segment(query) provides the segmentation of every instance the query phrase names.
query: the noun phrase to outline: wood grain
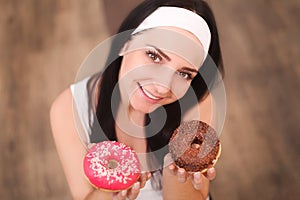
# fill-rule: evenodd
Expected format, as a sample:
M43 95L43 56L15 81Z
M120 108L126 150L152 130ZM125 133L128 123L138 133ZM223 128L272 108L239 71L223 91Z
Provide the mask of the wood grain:
M300 51L299 44L300 1L258 0L247 1L229 0L220 1L208 0L215 13L219 28L226 72L225 80L228 104L226 121L221 138L223 153L217 165L217 178L212 182L211 191L214 199L252 199L294 199L300 196L299 150L300 142L299 132L300 108L300 72L299 59ZM0 111L0 126L2 130L0 136L0 199L71 199L51 134L48 115L51 103L58 94L74 81L81 62L97 44L108 37L110 30L115 30L116 25L106 26L106 20L112 24L122 17L112 15L104 1L79 1L45 0L41 1L29 0L0 0ZM110 8L114 8L119 1L114 0Z

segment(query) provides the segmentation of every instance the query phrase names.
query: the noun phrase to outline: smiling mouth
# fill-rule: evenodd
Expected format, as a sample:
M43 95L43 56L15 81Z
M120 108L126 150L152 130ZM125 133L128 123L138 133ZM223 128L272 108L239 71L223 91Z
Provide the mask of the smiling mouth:
M155 96L148 91L144 88L143 87L139 82L138 85L141 90L144 94L145 96L152 100L157 101L161 100L162 98Z

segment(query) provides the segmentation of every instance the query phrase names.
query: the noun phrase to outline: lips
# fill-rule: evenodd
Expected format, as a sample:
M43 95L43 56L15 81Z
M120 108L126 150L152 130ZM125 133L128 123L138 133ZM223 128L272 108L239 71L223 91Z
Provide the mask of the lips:
M154 95L151 93L138 83L139 87L146 98L147 98L152 101L156 102L162 99L161 97L158 97Z

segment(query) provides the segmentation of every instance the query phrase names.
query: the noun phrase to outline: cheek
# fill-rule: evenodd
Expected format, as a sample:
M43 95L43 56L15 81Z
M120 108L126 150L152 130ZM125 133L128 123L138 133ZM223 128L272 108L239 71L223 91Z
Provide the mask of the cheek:
M124 57L121 64L119 74L119 79L125 76L127 72L128 73L131 69L132 71L133 66L134 66L131 62L131 60L126 58L127 57Z
M125 55L123 57L120 69L119 78L124 76L125 75L129 72L133 70L138 67L143 65L146 64L146 59L143 53L138 51L136 52L132 52Z
M175 79L175 81L173 81L171 89L172 90L172 94L178 99L182 98L187 92L190 86L190 83L185 81L179 80L179 81Z

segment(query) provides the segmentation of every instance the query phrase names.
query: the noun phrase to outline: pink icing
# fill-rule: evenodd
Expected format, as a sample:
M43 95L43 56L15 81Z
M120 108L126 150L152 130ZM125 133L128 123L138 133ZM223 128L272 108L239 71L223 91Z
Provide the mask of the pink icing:
M99 189L103 189L108 190L117 191L129 188L131 186L136 182L139 177L140 173L140 165L136 154L134 150L122 143L114 141L104 141L94 145L87 153L84 159L84 170L85 174L91 183L93 185ZM108 166L110 160L113 160L113 163L116 164L113 169Z

